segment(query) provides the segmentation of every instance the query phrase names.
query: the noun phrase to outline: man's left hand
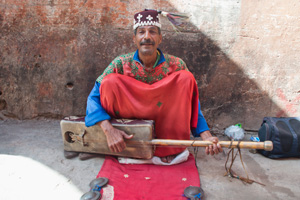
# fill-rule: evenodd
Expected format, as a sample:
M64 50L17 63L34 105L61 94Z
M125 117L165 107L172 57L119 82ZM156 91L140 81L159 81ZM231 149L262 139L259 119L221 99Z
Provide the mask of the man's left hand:
M210 132L211 131L203 131L205 132L201 133L201 137L203 141L209 141L213 142L213 144L208 146L209 147L206 147L205 151L207 155L214 155L219 153L223 151L223 150L220 144L218 144L218 139L217 137L213 137Z

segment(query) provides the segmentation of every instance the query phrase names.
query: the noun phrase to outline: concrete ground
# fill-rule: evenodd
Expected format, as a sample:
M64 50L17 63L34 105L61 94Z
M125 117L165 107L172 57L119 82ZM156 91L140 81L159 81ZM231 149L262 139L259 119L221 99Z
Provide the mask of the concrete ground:
M28 120L24 121L12 120L0 121L0 200L25 199L65 199L79 199L81 195L89 190L89 182L94 179L101 168L105 157L99 157L84 161L75 158L69 160L64 158L63 153L63 144L60 129L59 120L55 120L40 119L38 120ZM287 200L300 199L300 185L299 176L300 168L299 159L288 159L272 160L264 157L259 154L254 154L245 149L242 150L243 160L250 178L265 184L265 187L255 183L251 184L243 184L240 180L224 177L225 170L224 166L226 159L226 153L215 156L206 156L203 148L199 148L197 156L197 163L201 181L201 186L205 193L206 199L241 199L245 200L260 199L283 199ZM235 172L241 176L246 176L244 172L239 157L233 165ZM224 140L224 135L219 137ZM194 149L190 149L192 153Z

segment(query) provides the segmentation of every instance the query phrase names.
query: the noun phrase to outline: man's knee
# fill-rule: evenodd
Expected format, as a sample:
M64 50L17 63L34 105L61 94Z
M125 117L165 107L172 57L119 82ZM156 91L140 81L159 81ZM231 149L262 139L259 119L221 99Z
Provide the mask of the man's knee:
M120 74L117 74L113 73L111 74L110 74L104 77L104 78L101 83L101 87L103 85L110 85L108 86L116 84L118 82Z
M118 89L118 74L109 74L102 80L100 88L100 94L102 98L106 97L110 97L114 96L114 94Z
M183 84L187 84L187 83L191 84L195 83L195 79L192 73L188 71L184 70L180 70L182 71L177 72L179 77L178 79L178 83Z

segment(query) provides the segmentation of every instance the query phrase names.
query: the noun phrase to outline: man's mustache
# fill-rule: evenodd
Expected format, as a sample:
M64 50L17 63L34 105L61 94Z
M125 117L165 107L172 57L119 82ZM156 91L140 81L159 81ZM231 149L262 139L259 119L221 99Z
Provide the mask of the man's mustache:
M149 40L145 40L141 42L140 41L140 45L155 45L155 42L150 40L149 38Z

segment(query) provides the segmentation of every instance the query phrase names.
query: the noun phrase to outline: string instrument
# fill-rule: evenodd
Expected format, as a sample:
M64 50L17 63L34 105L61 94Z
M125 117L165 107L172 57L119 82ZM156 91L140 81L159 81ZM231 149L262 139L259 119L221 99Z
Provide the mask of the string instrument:
M152 159L155 150L155 146L167 146L202 147L206 147L213 144L211 141L189 140L182 140L160 139L154 139L154 122L151 120L128 120L120 119L122 120L112 119L111 124L116 128L124 131L128 134L134 134L133 138L129 140L125 140L126 144L126 148L122 152L118 153L111 152L107 144L106 137L104 133L100 127L96 125L90 127L86 127L83 118L76 118L68 117L60 122L63 141L64 143L64 150L78 152L95 153L109 155L146 159ZM221 147L256 149L263 149L269 151L273 150L273 145L271 141L260 142L236 141L218 141Z

